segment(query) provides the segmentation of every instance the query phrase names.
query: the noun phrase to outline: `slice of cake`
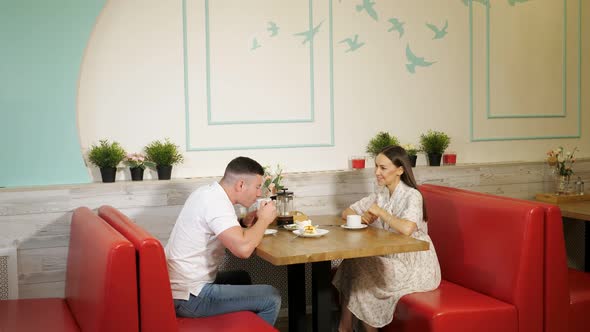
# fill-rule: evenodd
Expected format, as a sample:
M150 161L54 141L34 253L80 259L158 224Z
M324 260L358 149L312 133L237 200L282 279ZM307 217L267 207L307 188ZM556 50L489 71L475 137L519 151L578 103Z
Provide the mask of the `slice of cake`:
M317 227L318 226L308 225L304 227L303 232L305 234L307 234L312 235L317 233L316 229Z

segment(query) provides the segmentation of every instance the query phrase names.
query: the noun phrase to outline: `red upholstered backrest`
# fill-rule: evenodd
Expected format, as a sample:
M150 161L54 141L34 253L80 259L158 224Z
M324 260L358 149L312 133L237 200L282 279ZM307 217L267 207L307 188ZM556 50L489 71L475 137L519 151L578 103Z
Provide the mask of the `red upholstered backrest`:
M428 214L428 229L438 255L443 279L450 281L516 306L519 314L519 331L542 331L543 298L542 284L543 280L543 239L544 211L542 207L530 202L506 199L490 195L474 195L464 191L445 187L430 185L424 185L419 188L424 198Z
M544 294L544 332L567 330L568 322L569 296L568 273L567 258L565 248L565 243L563 231L563 224L561 212L558 206L539 202L534 202L544 209L545 214L544 223L544 278L543 282ZM491 195L482 193L463 190L455 188L445 187L445 190L461 192L485 197ZM507 197L495 196L502 199L514 201L531 202Z
M85 332L112 332L116 331L127 332L139 331L137 314L138 310L135 253L133 245L125 238L86 207L82 207L75 210L72 217L67 265L65 294L68 306L81 330Z
M118 210L110 206L101 206L98 215L106 221L133 243L138 254L139 303L141 332L174 331L178 330L164 251L160 242L149 233L133 222Z

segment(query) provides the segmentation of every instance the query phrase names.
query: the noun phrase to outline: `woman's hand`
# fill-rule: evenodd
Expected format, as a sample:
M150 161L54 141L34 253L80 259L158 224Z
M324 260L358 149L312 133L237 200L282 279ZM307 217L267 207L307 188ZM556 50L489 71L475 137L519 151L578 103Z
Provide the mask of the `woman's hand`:
M365 211L361 217L362 224L363 223L364 223L368 225L373 223L378 217L370 212L369 211Z
M370 208L366 211L373 215L377 218L383 218L386 211L380 207L375 203L374 203L369 207Z

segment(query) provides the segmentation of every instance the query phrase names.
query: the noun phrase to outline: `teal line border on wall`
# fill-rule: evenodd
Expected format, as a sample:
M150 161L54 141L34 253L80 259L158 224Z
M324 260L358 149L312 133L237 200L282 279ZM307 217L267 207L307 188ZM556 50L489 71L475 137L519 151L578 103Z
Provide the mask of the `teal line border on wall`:
M97 19L105 5L106 0L20 0L0 2L0 38L2 51L0 51L0 135L0 187L11 187L90 183L91 179L82 154L76 120L76 105L81 63L88 41Z
M334 86L333 75L334 71L333 60L333 18L332 5L333 0L329 0L329 58L330 118L330 143L320 144L301 144L269 145L220 147L200 148L191 146L190 118L189 105L190 107L188 70L187 27L187 15L186 4L187 0L182 0L183 30L184 81L186 134L186 141L187 151L212 151L235 150L266 149L291 148L326 147L331 147L335 145L334 121ZM313 122L315 117L315 103L314 92L315 88L313 76L314 65L313 48L313 42L310 46L310 65L311 111L311 118L304 120L279 120L257 121L237 121L215 122L211 121L211 108L210 87L209 80L210 76L209 49L209 23L208 25L209 0L205 0L206 24L206 49L207 93L208 125L247 125L277 123L292 123ZM312 10L313 0L309 0L309 27L313 28L313 14Z
M491 88L490 79L490 28L491 24L490 13L490 6L486 6L486 109L488 119L517 118L551 118L566 117L567 111L566 99L567 83L567 4L567 0L563 0L563 32L562 55L563 59L562 66L562 110L561 114L512 114L494 115L491 111L491 97L490 92ZM580 67L578 67L578 72L580 72ZM577 48L581 48L580 44Z
M548 139L577 138L581 138L581 68L582 50L581 46L582 38L582 5L581 0L578 0L578 74L577 91L578 89L577 104L577 119L578 123L577 134L571 135L535 136L514 136L508 137L474 138L474 108L473 104L474 100L473 93L473 16L472 1L469 2L469 67L470 75L469 98L469 104L470 114L469 118L470 124L470 138L471 142L488 141L529 140ZM565 90L566 92L565 67L566 63L565 59L566 53L565 47L566 43L567 23L566 19L567 13L567 0L564 0L564 65L563 63L564 80L562 86L564 98L563 100L564 110L564 115L518 115L490 116L489 71L489 5L486 9L487 22L486 23L486 55L487 59L486 66L486 81L487 86L486 97L488 119L511 118L546 118L565 117L566 111L566 99Z
M207 117L208 125L261 124L284 123L305 123L314 122L315 114L314 67L314 59L313 52L314 42L310 43L309 51L310 55L310 111L307 118L297 119L281 120L281 119L233 121L212 121L212 115L213 109L211 104L210 63L210 27L209 4L209 0L205 0L205 14L206 64L206 73ZM308 15L309 21L308 25L309 29L313 29L313 0L309 0L308 7Z

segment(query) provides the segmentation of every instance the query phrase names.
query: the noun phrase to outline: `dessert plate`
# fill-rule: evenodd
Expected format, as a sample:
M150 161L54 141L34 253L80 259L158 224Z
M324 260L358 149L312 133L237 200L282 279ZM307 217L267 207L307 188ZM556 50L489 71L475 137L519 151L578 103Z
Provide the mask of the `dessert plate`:
M341 225L341 227L347 229L352 230L363 229L369 226L365 224L362 224L362 225L355 227L351 227L345 224Z
M304 230L294 230L293 233L301 237L319 237L329 233L329 230L316 228L316 234L307 234L302 231Z
M283 225L284 228L288 230L295 230L299 228L298 225L294 224L287 224Z
M269 235L278 233L277 232L277 230L275 229L266 229L264 233L264 235Z

